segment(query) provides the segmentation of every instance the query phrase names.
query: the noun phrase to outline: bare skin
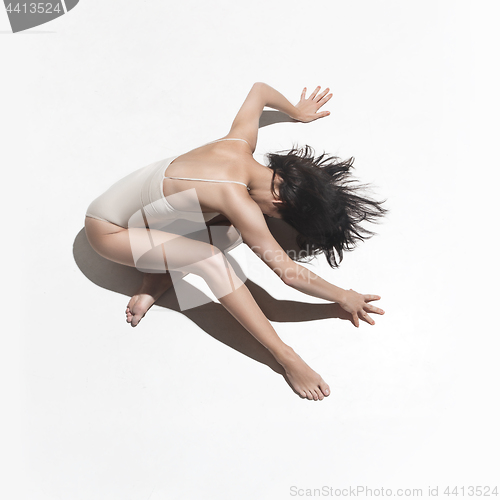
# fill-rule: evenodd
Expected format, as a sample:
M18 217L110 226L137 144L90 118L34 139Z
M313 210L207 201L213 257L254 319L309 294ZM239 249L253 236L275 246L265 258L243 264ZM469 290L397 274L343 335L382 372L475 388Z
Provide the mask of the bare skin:
M285 370L288 379L295 390L302 397L313 400L321 400L330 394L330 388L320 375L310 368L294 350L288 346L288 349L282 353L278 360ZM143 283L138 291L130 300L126 309L127 322L133 327L137 326L146 313L151 307L165 292L171 288L173 284L169 273L145 273Z
M143 282L140 288L132 297L128 303L125 311L127 324L128 323L135 328L155 302L168 290L173 286L173 284L170 273L144 273Z
M322 400L330 394L330 389L328 385L322 378L322 377L313 370L303 361L301 357L292 350L288 355L288 358L282 359L280 363L285 370L288 379L298 394L305 398L315 400Z
M240 231L244 242L288 285L304 293L338 303L351 314L353 323L357 328L361 319L373 326L374 322L368 313L381 314L385 312L369 303L381 298L376 295L363 295L351 290L345 290L330 283L290 259L269 232L264 216L279 217L278 207L281 202L272 191L272 170L254 160L253 155L256 146L259 118L265 105L289 114L294 120L306 123L328 115L328 111L318 111L331 97L327 89L319 94L319 86L307 99L305 88L298 104L294 106L275 90L265 84L255 84L237 115L227 137L243 139L247 141L225 141L202 146L176 158L168 167L168 176L220 179L228 179L246 184L250 191L240 184L202 182L177 179L163 179L163 189L165 197L196 187L196 194L202 212L218 212L227 224L231 224ZM283 367L292 386L297 394L310 400L321 400L330 394L330 389L321 376L311 369L293 349L282 341L256 303L248 289L238 278L226 261L226 267L220 267L220 273L232 273L232 290L219 286L218 278L194 266L186 271L202 275L212 290L222 290L217 296L221 304L262 344L268 349ZM103 221L86 217L86 230L89 241L96 251L106 258L125 265L136 266L131 254L128 234L131 230ZM126 321L133 327L137 326L151 307L173 284L170 272L145 273L141 287L128 303L126 310ZM151 230L157 240L164 240L166 244L172 244L171 234ZM174 253L174 260L178 259L181 267L184 251ZM279 183L282 179L276 178L274 183ZM181 205L174 208L187 209Z

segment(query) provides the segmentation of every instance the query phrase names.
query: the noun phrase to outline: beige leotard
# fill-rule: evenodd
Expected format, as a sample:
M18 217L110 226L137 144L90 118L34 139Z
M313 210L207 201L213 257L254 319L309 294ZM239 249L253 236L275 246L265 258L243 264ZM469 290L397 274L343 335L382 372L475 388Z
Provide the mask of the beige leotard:
M221 182L242 184L249 189L246 184L236 181L177 177L172 177L164 175L170 164L179 155L155 162L132 172L112 185L89 205L86 212L86 216L97 219L107 221L125 228L136 227L144 227L144 218L148 223L148 227L157 226L165 226L177 219L181 219L201 223L208 221L220 214L216 213L202 213L200 208L191 211L187 211L175 209L168 200L174 201L176 196L186 196L186 191L165 197L163 191L163 179L167 178L209 182ZM224 140L241 140L247 143L244 139L226 138L211 142L218 142Z

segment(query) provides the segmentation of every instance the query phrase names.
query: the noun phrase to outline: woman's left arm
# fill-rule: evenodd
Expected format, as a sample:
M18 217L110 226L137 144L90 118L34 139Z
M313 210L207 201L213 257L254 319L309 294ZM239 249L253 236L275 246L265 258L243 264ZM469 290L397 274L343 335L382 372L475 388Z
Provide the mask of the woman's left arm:
M338 303L341 307L352 315L353 324L358 328L360 318L372 325L376 322L367 313L385 314L383 310L370 304L370 302L381 299L378 295L360 294L352 290L345 290L325 280L308 269L292 260L273 237L268 228L261 210L251 197L242 195L240 186L232 186L226 192L224 200L223 213L240 232L244 241L256 255L260 257L281 279L285 284L308 295Z

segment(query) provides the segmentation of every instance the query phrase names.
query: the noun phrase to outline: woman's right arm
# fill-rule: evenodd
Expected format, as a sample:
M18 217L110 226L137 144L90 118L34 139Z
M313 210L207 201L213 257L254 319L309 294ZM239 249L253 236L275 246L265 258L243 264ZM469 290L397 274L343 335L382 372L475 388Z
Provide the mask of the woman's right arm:
M228 136L241 138L247 140L251 146L253 152L256 146L259 126L259 120L263 110L266 106L280 111L285 113L295 120L302 122L309 122L325 116L329 116L329 111L317 112L333 95L328 93L329 89L327 88L319 94L320 87L317 87L310 97L306 99L306 90L304 87L299 103L295 106L274 88L262 82L255 82L235 118Z
M349 290L345 290L327 281L291 259L274 238L268 228L261 210L250 196L242 196L237 185L234 189L228 190L228 195L225 200L226 210L224 214L241 233L243 240L280 278L287 285L309 295L337 303L345 310L352 315L354 325L359 327L359 317L373 325L373 320L367 313L383 314L382 310L370 304L371 301L381 299L376 295L365 295Z

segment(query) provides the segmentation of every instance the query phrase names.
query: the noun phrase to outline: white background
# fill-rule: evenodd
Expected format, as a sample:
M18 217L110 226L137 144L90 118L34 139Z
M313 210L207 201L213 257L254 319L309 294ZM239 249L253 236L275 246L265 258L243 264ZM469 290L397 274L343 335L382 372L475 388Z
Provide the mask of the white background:
M2 216L3 299L2 304L2 491L4 498L45 500L288 499L293 488L367 486L373 488L440 488L440 497L445 486L498 486L499 454L497 258L498 134L498 62L494 2L438 1L200 1L99 2L83 0L71 12L48 24L13 36L5 12L0 12ZM225 135L253 82L264 80L296 104L303 87L330 86L335 95L326 107L332 116L309 124L279 123L261 129L255 158L264 162L264 153L305 143L343 158L355 156L356 176L372 184L392 212L377 229L378 235L347 255L339 270L329 270L323 257L311 265L320 275L342 287L381 295L386 315L358 328L336 318L272 322L279 334L329 383L333 394L322 402L301 401L275 371L217 340L187 314L155 305L135 330L125 323L126 294L98 286L81 270L89 258L82 237L85 209L94 198L126 173ZM285 300L322 303L286 287L246 249L240 246L233 255L248 265L249 278L270 293L271 309L287 310ZM223 324L226 338L246 336L219 304L212 304L215 338ZM124 288L135 286L119 266L107 269ZM205 313L194 317L209 326L213 318Z

